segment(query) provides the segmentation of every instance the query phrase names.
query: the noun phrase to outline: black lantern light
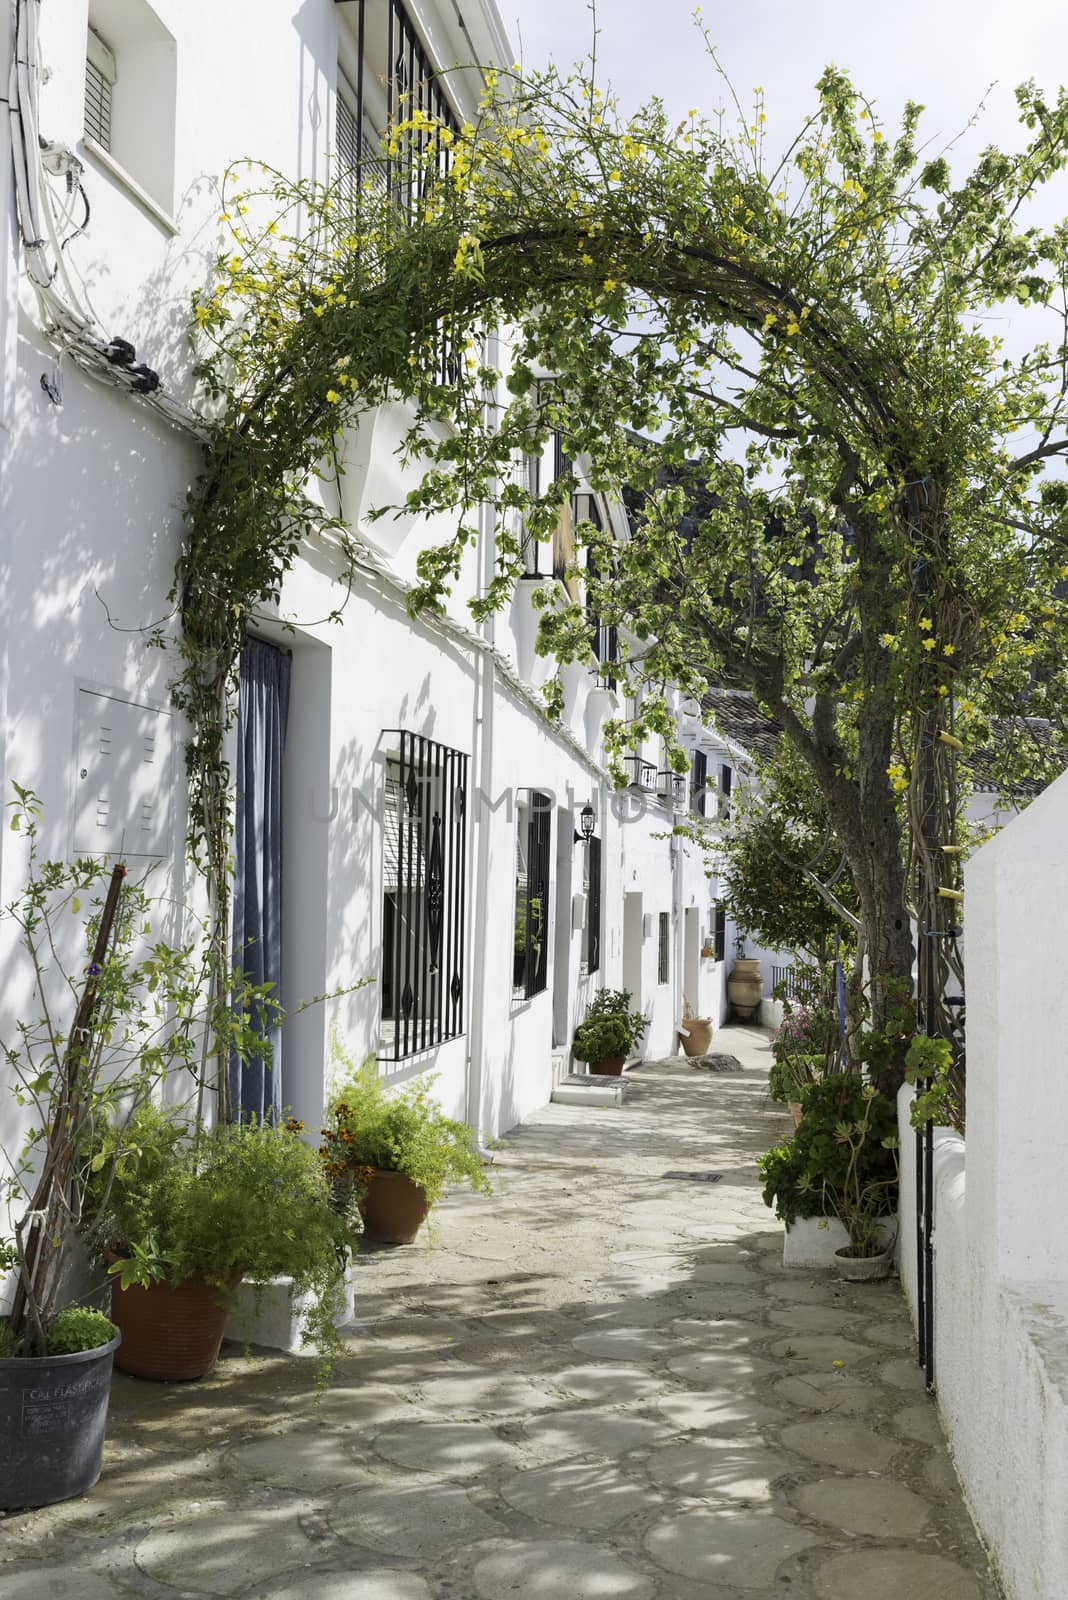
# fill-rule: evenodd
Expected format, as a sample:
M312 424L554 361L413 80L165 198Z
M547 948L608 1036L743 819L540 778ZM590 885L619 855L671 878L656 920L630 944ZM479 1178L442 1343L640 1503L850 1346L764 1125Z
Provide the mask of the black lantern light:
M587 802L582 809L579 819L579 828L574 835L575 842L588 843L594 833L596 821L594 809L591 803Z

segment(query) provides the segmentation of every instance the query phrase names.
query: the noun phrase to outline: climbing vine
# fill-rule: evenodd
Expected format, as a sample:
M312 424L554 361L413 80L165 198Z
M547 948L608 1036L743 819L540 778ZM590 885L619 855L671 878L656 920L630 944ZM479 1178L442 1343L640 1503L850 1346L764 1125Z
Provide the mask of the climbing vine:
M412 611L442 610L488 504L496 511L496 572L470 606L477 619L503 604L522 570L524 541L549 536L579 482L573 467L536 494L515 466L557 432L599 491L631 490L633 537L615 546L588 523L577 529L591 606L624 629L621 684L647 687L641 724L612 732L616 750L649 727L671 733L663 690L725 682L749 689L778 720L812 775L849 866L873 976L874 1021L912 969L911 912L936 931L958 892L952 756L999 720L1062 719L1066 630L1060 591L1068 570L1064 483L1045 469L1068 452L1068 359L1065 348L1068 232L1024 226L1026 204L1068 158L1068 103L1046 101L1032 84L1017 91L1026 144L1017 155L990 149L956 186L945 158L918 155L919 107L910 104L892 138L843 73L827 70L812 114L779 162L767 157L763 95L745 109L725 87L730 111L671 124L657 101L629 116L604 95L591 74L489 77L477 118L455 132L411 105L361 190L294 182L261 167L230 174L224 214L233 244L194 309L201 381L217 412L206 469L189 502L189 537L175 584L185 627L181 700L191 720L191 839L223 906L227 846L223 745L228 691L247 620L274 600L305 542L333 543L340 575L351 561L350 532L330 507L330 483L344 467L346 431L387 400L409 408L403 452L416 480L402 510L453 515L451 535L421 550ZM541 648L562 663L590 660L588 612L542 595ZM1045 309L1053 336L1014 361L981 318L1005 300ZM1057 762L1053 740L1028 751L1009 740L1013 776Z

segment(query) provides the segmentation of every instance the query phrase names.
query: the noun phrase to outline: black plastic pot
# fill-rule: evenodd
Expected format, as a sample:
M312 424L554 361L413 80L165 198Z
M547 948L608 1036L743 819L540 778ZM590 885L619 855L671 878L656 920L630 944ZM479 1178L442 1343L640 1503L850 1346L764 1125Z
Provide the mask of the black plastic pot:
M0 1509L10 1510L47 1505L81 1495L96 1482L100 1474L114 1353L121 1339L117 1334L109 1343L92 1350L63 1355L0 1360Z

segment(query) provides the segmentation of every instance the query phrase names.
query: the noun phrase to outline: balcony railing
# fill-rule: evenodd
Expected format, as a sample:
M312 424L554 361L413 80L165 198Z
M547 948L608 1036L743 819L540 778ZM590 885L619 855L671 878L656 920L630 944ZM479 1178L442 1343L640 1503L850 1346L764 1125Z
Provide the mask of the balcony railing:
M772 966L772 990L780 992L786 999L811 1004L819 1002L821 993L821 975L813 968L786 966Z
M685 777L669 769L662 769L656 773L656 788L659 796L678 810L685 809L687 800L687 785Z
M628 755L623 758L622 764L628 776L629 787L651 792L656 790L657 772L655 764L636 755Z

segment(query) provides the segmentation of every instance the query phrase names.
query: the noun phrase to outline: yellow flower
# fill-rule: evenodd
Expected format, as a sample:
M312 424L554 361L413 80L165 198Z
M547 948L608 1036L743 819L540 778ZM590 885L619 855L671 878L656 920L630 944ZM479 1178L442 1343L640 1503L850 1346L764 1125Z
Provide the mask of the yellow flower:
M881 637L881 642L884 647L890 648L896 643L896 636L891 633L884 633Z
M768 313L765 318L763 324L763 329L767 330L774 326L777 322L777 315L774 313Z
M918 625L922 631L930 631L933 625L931 619L924 617L919 620Z
M788 336L797 335L800 331L800 325L796 320L791 319L785 330Z
M325 398L329 403L334 404L340 400L340 396L338 392L332 388L326 392Z
M621 172L617 169L615 169L608 174L608 181L613 182L621 182Z
M924 649L930 652L936 648L936 641L932 638L927 638L922 641Z
M952 644L948 644L943 647L943 656L950 657L955 654L955 648Z
M832 1361L832 1365L835 1370L842 1370L846 1363L840 1359Z
M603 285L603 289L605 293L611 293L617 286L617 280L606 278Z

